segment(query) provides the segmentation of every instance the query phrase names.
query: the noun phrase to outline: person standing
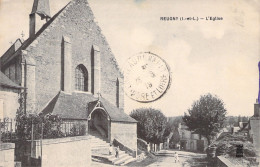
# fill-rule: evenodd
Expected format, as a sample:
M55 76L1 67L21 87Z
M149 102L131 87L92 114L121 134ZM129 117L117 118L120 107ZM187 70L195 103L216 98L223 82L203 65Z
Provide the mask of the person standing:
M119 146L117 146L116 149L116 158L119 158Z
M174 154L175 163L178 162L180 162L179 159L178 153L176 151Z

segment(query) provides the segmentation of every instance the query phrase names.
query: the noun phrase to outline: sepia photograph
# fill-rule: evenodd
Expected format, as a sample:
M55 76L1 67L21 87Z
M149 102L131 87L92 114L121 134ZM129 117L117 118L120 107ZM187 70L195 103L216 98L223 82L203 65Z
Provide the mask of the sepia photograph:
M114 166L141 167L260 167L260 0L160 0L7 0L0 0L0 167L110 167Z

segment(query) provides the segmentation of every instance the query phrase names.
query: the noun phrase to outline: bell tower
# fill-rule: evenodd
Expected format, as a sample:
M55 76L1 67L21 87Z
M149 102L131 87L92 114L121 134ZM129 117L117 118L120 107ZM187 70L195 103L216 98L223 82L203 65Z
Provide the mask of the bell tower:
M51 18L50 11L49 0L34 0L34 1L31 13L29 16L30 20L29 23L30 30L29 28L29 36L32 37L36 34L39 29Z

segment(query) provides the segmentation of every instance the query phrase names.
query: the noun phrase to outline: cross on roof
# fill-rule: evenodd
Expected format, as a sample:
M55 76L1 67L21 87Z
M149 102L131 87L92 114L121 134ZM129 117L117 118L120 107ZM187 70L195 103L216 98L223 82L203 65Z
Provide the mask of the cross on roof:
M100 92L97 93L98 97L98 99L99 101L101 96L102 98L102 96Z
M25 34L24 34L22 30L21 37L23 38Z

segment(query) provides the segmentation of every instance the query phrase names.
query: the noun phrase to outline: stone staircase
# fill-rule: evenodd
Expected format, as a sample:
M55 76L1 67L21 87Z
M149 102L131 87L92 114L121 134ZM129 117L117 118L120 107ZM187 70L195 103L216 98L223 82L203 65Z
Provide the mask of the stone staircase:
M135 160L135 159L124 151L120 150L119 153L119 158L116 158L115 155L115 147L112 155L109 155L109 148L110 144L107 140L102 138L100 134L96 131L90 133L91 141L91 145L92 157L98 158L108 162L115 165L125 165Z

